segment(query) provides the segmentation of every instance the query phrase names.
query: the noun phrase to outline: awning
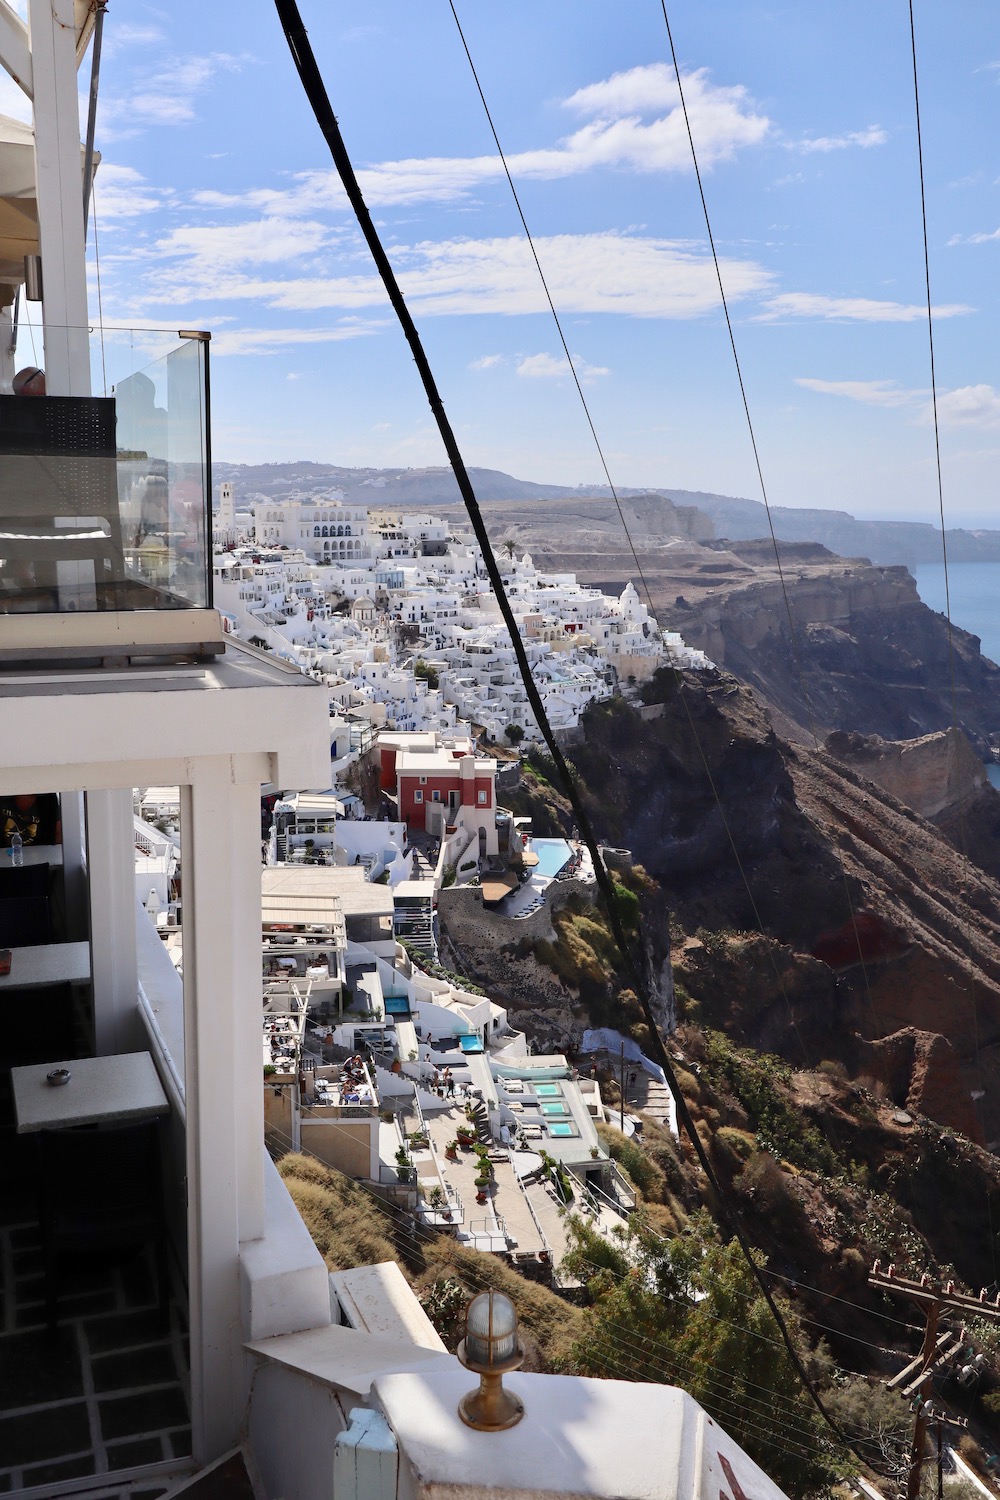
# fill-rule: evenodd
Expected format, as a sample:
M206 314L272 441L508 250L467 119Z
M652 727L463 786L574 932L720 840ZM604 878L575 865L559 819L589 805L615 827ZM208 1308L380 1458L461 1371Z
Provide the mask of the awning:
M487 874L483 876L481 881L482 897L484 904L491 904L499 901L518 887L518 879L510 872L501 874Z

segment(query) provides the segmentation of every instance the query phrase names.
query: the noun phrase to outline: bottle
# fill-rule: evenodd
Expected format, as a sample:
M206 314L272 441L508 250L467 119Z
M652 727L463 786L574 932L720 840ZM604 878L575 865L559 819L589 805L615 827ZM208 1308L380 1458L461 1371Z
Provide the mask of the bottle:
M11 841L11 862L13 866L18 867L23 866L23 841L19 832L15 832L12 836Z

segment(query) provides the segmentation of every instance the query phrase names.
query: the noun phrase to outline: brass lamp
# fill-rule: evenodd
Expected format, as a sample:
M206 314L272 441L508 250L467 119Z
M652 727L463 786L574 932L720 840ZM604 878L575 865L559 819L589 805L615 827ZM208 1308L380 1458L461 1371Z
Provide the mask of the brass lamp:
M524 1354L517 1340L517 1312L507 1295L492 1290L480 1294L471 1300L466 1309L466 1334L457 1351L460 1363L480 1376L480 1387L466 1394L458 1404L460 1418L475 1430L498 1431L514 1426L524 1415L523 1403L517 1395L503 1388L502 1375L521 1366Z

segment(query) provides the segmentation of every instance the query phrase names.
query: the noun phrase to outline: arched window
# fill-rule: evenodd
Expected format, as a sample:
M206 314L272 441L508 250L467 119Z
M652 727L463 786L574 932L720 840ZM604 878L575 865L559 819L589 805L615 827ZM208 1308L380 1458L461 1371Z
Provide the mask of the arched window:
M329 533L328 527L325 524L322 528L322 536L326 537Z
M321 533L320 526L316 525L313 532L314 537L320 537Z
M351 526L348 524L344 529L345 536L351 536Z
M341 524L337 528L336 535L341 538L344 534L344 528Z

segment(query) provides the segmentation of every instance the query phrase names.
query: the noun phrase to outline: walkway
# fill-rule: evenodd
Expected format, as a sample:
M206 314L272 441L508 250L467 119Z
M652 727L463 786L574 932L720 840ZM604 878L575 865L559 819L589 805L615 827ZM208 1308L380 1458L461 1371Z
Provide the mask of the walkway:
M656 1123L668 1129L676 1140L678 1133L675 1102L667 1086L646 1072L641 1066L633 1065L636 1078L635 1084L626 1088L626 1108L630 1105ZM616 1124L615 1112L609 1109L609 1123Z
M503 1220L508 1238L516 1243L506 1247L516 1253L535 1253L548 1248L535 1225L510 1161L495 1161L492 1190L485 1205L477 1204L476 1196L477 1157L473 1151L459 1151L457 1161L447 1161L445 1153L448 1142L455 1138L458 1127L467 1123L463 1107L456 1106L447 1111L428 1115L426 1123L445 1177L462 1199L466 1229L473 1221L488 1233L499 1233L497 1214Z

